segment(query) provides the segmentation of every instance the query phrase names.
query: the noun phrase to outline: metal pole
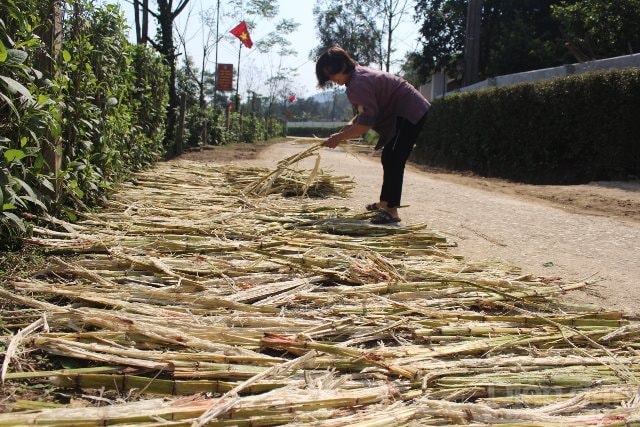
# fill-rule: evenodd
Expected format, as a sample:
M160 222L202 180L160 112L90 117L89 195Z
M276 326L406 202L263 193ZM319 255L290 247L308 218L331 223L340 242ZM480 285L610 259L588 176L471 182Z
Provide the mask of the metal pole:
M240 65L241 51L243 43L244 42L240 41L240 44L238 56L237 78L236 85L236 96L235 105L236 111L240 112L239 111L239 107L240 103L239 98L239 92L240 70ZM240 3L241 17L244 22L244 15L243 0L241 0Z
M220 4L220 0L217 0L217 9L216 28L216 32L215 63L215 67L214 90L213 101L214 107L216 104L217 93L218 75L218 52L219 30L219 20Z
M239 90L240 72L240 68L241 50L243 44L241 40L239 48L238 61L237 71L236 90L236 94L235 107L236 111L239 111Z

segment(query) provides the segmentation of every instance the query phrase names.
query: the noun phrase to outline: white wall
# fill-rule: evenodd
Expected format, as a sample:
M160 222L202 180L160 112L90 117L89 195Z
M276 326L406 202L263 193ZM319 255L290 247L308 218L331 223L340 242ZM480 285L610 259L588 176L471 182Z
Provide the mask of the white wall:
M633 67L640 68L640 54L635 54L581 63L569 64L557 67L537 70L495 77L452 91L453 93L458 92L464 92L476 90L488 87L493 87L509 85L526 82L531 82L583 73L593 71L600 71L610 69L617 69ZM433 83L442 80L442 73L435 73L431 82L421 87L421 93L425 87L423 94L430 99L438 98L446 95L445 88Z

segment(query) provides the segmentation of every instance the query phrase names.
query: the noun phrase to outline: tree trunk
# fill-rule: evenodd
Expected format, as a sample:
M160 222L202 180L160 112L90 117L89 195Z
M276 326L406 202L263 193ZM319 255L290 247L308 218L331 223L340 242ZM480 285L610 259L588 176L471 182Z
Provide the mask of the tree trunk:
M165 140L165 147L174 147L168 151L167 155L171 157L177 154L175 142L175 132L176 118L180 102L176 86L176 60L175 47L173 37L173 22L174 18L170 3L165 0L158 0L160 36L161 38L160 52L163 56L170 70L169 81L169 104L167 110L167 118Z
M393 25L393 18L394 16L391 10L391 5L390 10L388 17L388 28L386 52L385 65L385 71L390 72L391 53L392 47Z
M176 135L176 155L182 154L184 147L184 130L185 126L186 106L186 94L183 93L180 104L179 123Z
M55 61L58 56L62 46L62 23L61 0L49 0L45 4L42 10L44 24L40 29L40 36L45 46L45 51L37 59L37 65L40 71L48 78L52 81L56 72ZM61 183L58 178L62 167L62 139L52 140L48 136L47 143L43 144L43 154L46 164L46 172L55 178L55 200L60 195Z
M146 44L148 42L149 20L149 7L148 0L143 0L142 5L142 25L141 34L142 44Z
M134 13L134 17L136 40L137 44L145 45L148 41L148 16L149 18L148 0L138 0L133 0Z
M482 4L483 0L469 0L467 16L466 33L464 56L464 65L463 84L466 86L474 83L478 80L479 68L480 36L481 30Z
M134 15L134 19L136 39L137 44L143 44L142 39L142 31L140 19L140 4L139 0L133 0Z

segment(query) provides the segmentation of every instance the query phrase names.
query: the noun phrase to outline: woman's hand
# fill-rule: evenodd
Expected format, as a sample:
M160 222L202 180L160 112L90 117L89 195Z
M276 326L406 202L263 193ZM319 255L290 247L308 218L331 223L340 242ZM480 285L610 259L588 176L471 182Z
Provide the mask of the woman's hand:
M330 136L322 145L322 146L330 148L336 148L343 140L343 135L340 133L335 133Z
M335 148L344 141L354 138L359 137L372 128L370 126L358 124L353 124L353 118L351 123L346 126L337 133L332 134L325 142L323 142L322 146L330 148Z

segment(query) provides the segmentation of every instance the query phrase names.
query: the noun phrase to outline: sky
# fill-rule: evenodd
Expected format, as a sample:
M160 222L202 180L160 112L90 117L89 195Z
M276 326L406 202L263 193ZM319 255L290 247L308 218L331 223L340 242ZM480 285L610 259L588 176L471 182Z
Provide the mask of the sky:
M317 86L314 61L309 58L309 52L319 44L314 24L313 9L316 0L279 0L279 14L275 19L257 21L255 28L249 28L251 38L254 43L274 30L276 23L284 19L290 19L300 24L296 31L287 36L297 54L293 56L284 57L282 65L295 71L292 92L299 98L307 97L321 91ZM268 76L267 70L273 70L280 58L272 54L262 54L254 47L250 49L242 48L240 52L240 94L249 89L265 95L267 93L259 87ZM178 18L176 28L181 32L186 32L188 54L193 57L199 69L202 61L203 32L199 15L200 11L216 7L216 0L190 0L189 4ZM412 22L412 16L405 16L403 24L394 32L394 39L398 50L392 58L398 61L402 59L405 53L417 49L417 26ZM218 45L218 63L231 63L236 70L238 62L239 40L232 38L221 41ZM125 14L131 27L133 28L133 7L129 0L104 0L105 3L119 3ZM235 21L229 18L221 19L219 31L226 33L242 19L241 13ZM211 53L207 69L213 72L215 68L215 53ZM399 64L392 67L391 72L398 72ZM133 29L129 39L134 40ZM221 10L226 2L221 0Z

